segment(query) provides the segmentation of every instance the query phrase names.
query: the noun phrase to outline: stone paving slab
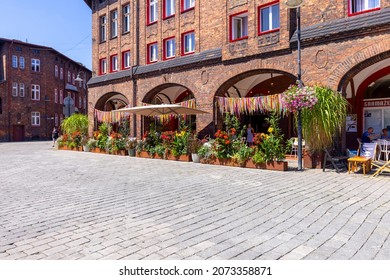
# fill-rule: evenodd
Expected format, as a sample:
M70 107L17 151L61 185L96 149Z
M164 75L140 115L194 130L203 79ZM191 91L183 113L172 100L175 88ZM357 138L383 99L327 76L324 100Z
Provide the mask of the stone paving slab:
M0 143L0 259L48 259L52 260L73 259L250 259L390 259L390 175L384 175L372 178L361 173L354 174L338 173L331 171L313 170L280 172L150 159L146 159L79 152L54 150L49 142L25 142L21 143Z

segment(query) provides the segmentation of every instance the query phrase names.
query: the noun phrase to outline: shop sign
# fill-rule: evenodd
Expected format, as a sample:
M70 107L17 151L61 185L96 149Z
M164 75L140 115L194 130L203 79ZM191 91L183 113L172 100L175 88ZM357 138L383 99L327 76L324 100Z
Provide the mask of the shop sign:
M364 103L364 107L390 107L390 99L377 99L373 100L365 100Z

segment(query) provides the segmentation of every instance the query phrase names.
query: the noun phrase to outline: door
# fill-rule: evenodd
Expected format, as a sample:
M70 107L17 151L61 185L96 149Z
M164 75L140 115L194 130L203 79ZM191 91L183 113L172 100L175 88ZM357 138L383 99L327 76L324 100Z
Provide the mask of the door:
M24 125L13 125L13 134L12 141L23 141L25 140L24 136L24 132L25 130Z

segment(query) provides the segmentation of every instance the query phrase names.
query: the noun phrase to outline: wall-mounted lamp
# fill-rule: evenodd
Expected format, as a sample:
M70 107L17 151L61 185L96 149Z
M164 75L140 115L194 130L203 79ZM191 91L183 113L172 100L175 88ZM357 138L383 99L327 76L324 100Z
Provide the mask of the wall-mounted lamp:
M83 73L85 78L85 73L84 71L79 71L75 80L75 81L80 82L84 81L83 80L80 76L81 73Z

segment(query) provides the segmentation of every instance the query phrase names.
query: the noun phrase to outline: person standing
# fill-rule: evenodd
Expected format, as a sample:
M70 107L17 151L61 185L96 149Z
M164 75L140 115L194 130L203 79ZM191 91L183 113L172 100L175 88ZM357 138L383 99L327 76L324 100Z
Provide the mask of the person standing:
M247 129L247 134L246 141L248 146L252 146L253 144L254 135L254 131L250 123L249 122Z
M57 128L58 127L53 127L52 135L53 143L53 148L55 145L55 143L59 136L59 132Z

